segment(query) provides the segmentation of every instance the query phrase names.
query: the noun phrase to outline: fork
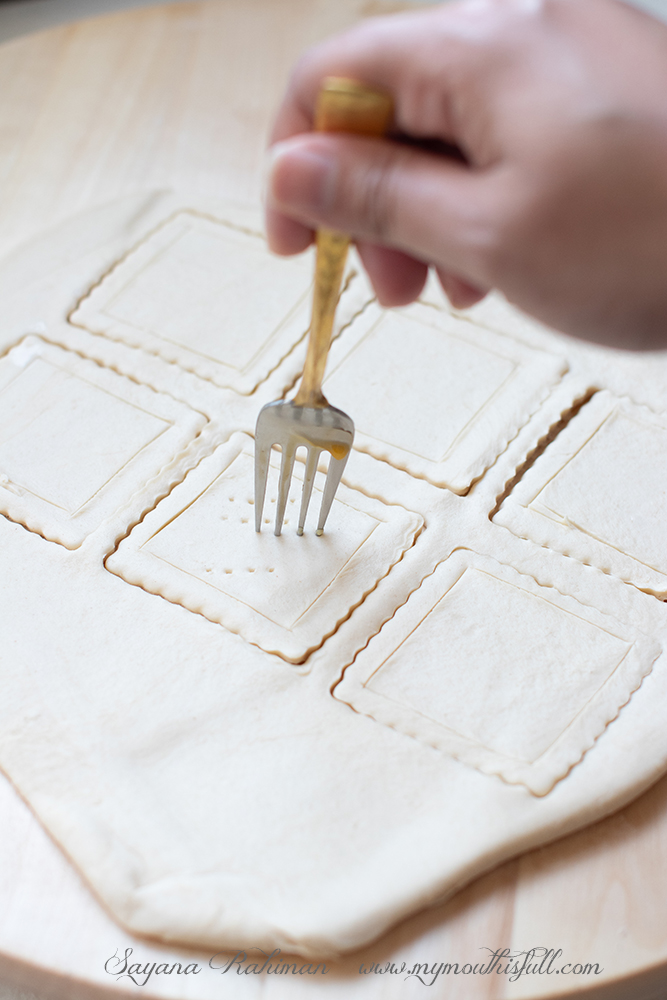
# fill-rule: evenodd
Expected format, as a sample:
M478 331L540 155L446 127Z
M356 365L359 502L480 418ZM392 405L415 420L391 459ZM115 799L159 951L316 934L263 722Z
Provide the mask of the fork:
M321 389L330 344L333 325L350 240L346 235L322 228L317 233L315 279L308 349L301 383L293 401L280 400L265 405L259 413L255 434L255 528L260 532L271 449L275 444L281 448L281 462L274 534L281 534L297 448L305 446L307 452L297 534L302 535L321 451L328 451L330 455L316 534L321 536L354 440L354 423L348 415L328 403ZM378 137L386 132L394 107L389 95L352 80L332 77L326 79L319 94L315 116L315 127L318 131L345 132Z

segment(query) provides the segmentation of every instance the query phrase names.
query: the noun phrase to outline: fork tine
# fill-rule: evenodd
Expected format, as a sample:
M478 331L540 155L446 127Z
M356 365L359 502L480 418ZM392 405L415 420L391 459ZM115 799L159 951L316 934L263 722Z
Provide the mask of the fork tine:
M255 441L255 528L257 532L261 532L261 523L265 497L271 448L271 445L259 445L259 433Z
M320 512L319 520L316 535L321 536L336 492L349 456L349 453L339 460L330 455L325 487Z
M285 444L283 448L281 463L275 526L274 533L277 537L281 534L289 491L296 451L296 447Z
M300 537L303 534L304 526L311 495L321 449L310 445L308 452L302 492L302 496L297 533Z

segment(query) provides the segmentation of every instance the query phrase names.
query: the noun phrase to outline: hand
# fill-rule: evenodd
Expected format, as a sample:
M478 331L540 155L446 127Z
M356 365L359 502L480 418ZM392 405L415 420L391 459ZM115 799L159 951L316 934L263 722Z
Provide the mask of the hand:
M311 243L314 228L323 225L352 234L381 303L403 305L420 295L429 265L434 266L453 305L464 309L496 287L513 303L552 327L582 337L631 349L667 345L667 27L617 0L466 0L427 11L370 20L308 52L296 69L274 127L267 219L270 247L281 255L301 252ZM389 91L395 99L397 132L419 143L312 133L313 108L322 79L327 75L348 76ZM432 152L433 140L455 146L459 158Z

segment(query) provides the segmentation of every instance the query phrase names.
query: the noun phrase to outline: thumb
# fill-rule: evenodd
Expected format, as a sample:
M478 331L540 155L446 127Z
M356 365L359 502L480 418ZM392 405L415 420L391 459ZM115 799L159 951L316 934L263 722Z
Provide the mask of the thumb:
M272 218L295 219L308 228L323 226L349 233L352 237L397 249L442 271L453 273L474 286L488 287L494 284L492 278L493 248L496 242L493 223L493 193L485 172L473 169L452 159L388 141L350 136L306 133L272 146L268 182L268 200Z

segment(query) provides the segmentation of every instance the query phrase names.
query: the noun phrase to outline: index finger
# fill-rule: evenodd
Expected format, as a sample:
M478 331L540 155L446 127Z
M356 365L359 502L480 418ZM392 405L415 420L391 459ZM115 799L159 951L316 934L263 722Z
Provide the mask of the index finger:
M406 134L452 141L455 129L442 94L445 74L441 49L444 34L450 37L450 49L461 48L456 44L457 10L468 9L468 4L457 4L447 9L371 19L309 50L295 68L270 135L270 145L312 130L317 97L325 76L341 76L351 78L392 94L395 110L394 129ZM289 254L301 252L313 241L313 230L269 206L266 211L267 230L272 248L277 252ZM454 74L455 60L452 53L448 63L450 76Z
M388 92L393 98L396 111L396 128L409 134L451 139L453 134L451 124L447 120L446 102L428 100L427 87L442 95L445 73L441 51L435 54L434 34L438 36L440 49L443 34L451 30L455 20L450 9L380 17L369 20L310 49L300 60L291 76L287 91L276 117L270 137L270 145L312 129L317 96L325 76L347 77Z

